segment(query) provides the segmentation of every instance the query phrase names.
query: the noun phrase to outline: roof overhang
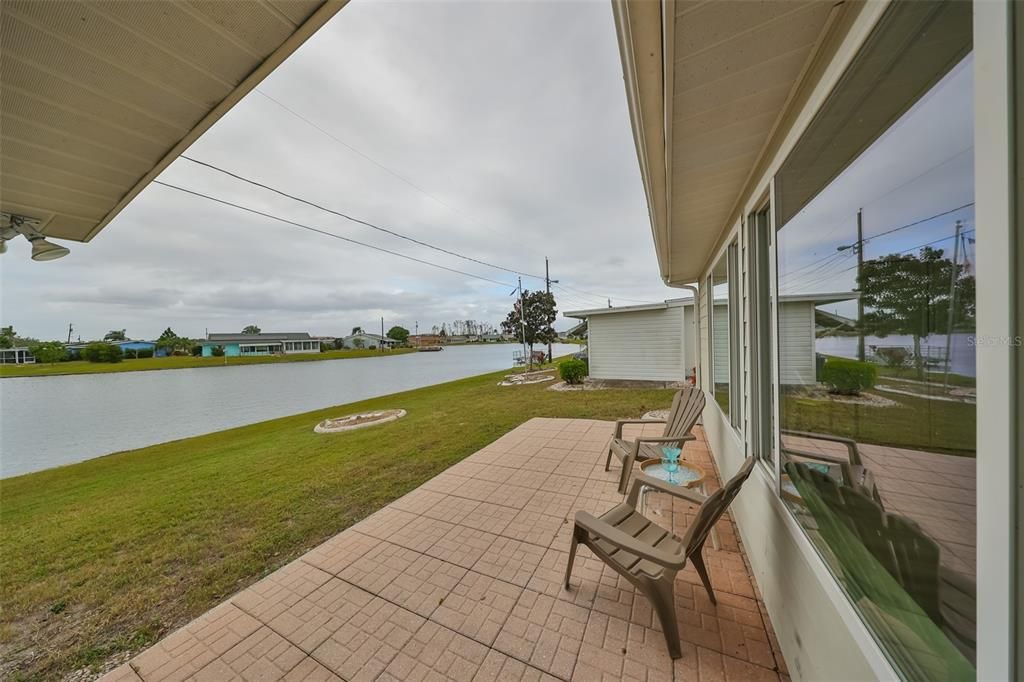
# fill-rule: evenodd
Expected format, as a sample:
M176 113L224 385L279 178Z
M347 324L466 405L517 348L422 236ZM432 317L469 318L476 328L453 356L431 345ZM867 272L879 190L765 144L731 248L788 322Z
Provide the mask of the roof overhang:
M838 14L857 4L806 0L703 2L692 0L612 0L631 121L661 275L667 284L676 285L697 281L712 258L723 232L739 218L739 211L773 138Z
M4 212L36 219L45 236L88 242L164 169L346 4L348 0L269 0L259 3L185 3L174 0L116 3L69 0L61 3L30 0L4 0L0 13L0 35L5 46L0 55L0 126L3 132L0 154L0 203Z
M674 307L686 307L694 305L694 298L690 297L671 299L656 303L617 307L608 307L564 312L563 317L584 320L592 316L668 309ZM779 303L794 303L807 302L816 305L859 299L859 292L830 292L828 293L817 293L786 295L779 296ZM728 303L726 299L722 298L714 300L715 305Z

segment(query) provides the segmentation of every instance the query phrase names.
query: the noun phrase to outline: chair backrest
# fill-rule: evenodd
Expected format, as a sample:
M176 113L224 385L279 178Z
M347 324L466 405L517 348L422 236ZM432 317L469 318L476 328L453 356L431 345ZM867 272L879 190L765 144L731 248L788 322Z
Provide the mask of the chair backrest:
M683 539L683 544L686 557L700 551L712 528L729 506L752 471L754 464L754 457L748 457L737 473L727 481L724 486L707 497L698 510L695 520L689 527Z
M703 391L695 387L689 386L677 391L667 418L664 434L665 437L679 437L690 433L702 413L705 403L705 395Z

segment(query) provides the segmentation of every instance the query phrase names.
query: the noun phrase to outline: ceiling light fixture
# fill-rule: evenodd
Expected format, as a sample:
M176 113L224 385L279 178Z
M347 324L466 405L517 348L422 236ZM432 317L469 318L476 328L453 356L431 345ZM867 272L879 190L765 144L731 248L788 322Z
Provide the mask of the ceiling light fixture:
M26 238L32 246L31 259L38 261L46 261L58 259L69 254L70 250L66 247L48 241L37 228L38 220L24 216L4 212L0 218L0 253L7 253L7 242L20 234Z

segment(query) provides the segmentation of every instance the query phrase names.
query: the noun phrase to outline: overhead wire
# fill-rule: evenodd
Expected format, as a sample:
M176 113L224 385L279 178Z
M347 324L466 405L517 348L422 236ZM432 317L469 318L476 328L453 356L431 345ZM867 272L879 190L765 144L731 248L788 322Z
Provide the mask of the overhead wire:
M350 221L439 252L482 265L514 274L541 280L545 277L495 264L444 248L378 225L292 194L218 166L183 154L180 158L223 174L249 184Z
M175 185L164 181L157 180L153 183L185 193L286 224L309 231L415 262L457 274L507 287L514 287L514 284L463 271L354 239L340 235L309 225L288 219L223 199Z

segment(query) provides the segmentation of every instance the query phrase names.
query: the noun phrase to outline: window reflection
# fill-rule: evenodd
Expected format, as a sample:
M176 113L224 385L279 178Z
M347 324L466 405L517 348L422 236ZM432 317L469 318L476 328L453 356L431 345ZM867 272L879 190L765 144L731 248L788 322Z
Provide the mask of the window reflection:
M910 679L973 679L975 651L975 360L972 339L975 322L972 80L970 56L943 79L823 191L777 233L782 496L895 666ZM787 344L786 333L798 338L812 339L812 350Z
M729 404L730 396L730 330L728 250L721 257L713 269L711 279L711 288L713 301L712 310L712 354L714 397L726 415L730 414Z

